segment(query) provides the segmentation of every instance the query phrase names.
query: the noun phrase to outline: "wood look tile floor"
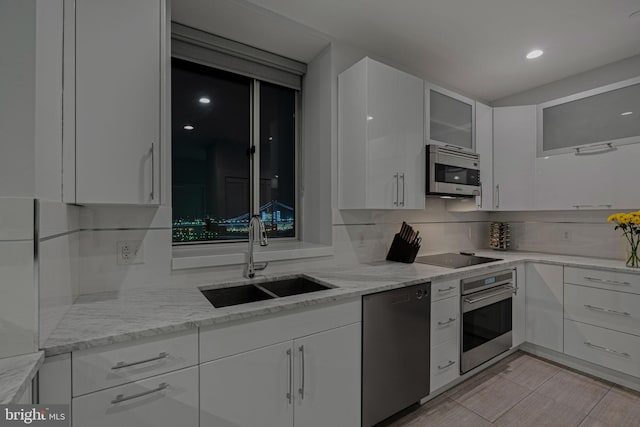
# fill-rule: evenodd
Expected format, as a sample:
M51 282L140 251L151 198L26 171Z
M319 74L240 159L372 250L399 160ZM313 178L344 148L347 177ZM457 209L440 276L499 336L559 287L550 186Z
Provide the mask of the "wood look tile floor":
M476 375L422 406L411 408L381 425L393 427L462 427L489 426L512 427L615 427L640 426L640 394L551 363L522 352L517 352L481 373Z

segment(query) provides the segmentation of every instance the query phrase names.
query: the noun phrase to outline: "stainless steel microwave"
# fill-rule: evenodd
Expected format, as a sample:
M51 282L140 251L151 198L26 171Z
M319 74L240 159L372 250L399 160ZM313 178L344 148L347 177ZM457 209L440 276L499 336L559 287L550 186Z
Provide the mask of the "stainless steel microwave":
M426 152L426 194L430 196L448 196L471 197L480 195L481 187L479 165L479 155L453 147L434 145L428 145Z

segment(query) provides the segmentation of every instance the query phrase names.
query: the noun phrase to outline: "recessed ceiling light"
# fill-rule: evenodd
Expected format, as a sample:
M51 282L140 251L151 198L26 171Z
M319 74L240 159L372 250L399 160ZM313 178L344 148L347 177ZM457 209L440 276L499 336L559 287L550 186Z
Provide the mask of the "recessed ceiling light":
M529 59L534 59L539 57L543 55L544 52L543 51L539 49L535 49L526 54L526 58Z
M373 120L373 117L371 116L367 116L367 120L369 121Z
M626 116L631 115L634 113L631 111L626 111L628 112L624 112L620 114L622 116Z
M209 104L211 102L210 98L206 97L201 97L199 100L200 103L203 104Z
M190 131L195 129L194 126L190 125L186 125L182 128L185 130L186 130Z

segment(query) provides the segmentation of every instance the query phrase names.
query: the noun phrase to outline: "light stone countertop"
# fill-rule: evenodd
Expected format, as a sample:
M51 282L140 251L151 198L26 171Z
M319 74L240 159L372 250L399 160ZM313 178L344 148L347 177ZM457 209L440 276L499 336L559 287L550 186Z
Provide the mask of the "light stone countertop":
M11 404L16 404L21 398L44 361L44 352L39 352L0 359L0 404L4 405Z
M416 263L408 264L384 261L336 269L278 275L267 275L255 279L215 283L205 288L212 288L296 277L303 275L334 287L328 290L215 309L201 293L198 288L142 288L118 292L109 292L80 296L72 306L44 345L43 351L48 356L129 341L200 327L205 327L232 321L259 317L288 310L292 310L352 298L371 293L388 290L439 279L454 279L476 274L483 274L501 268L509 268L524 262L538 262L640 274L638 270L627 268L623 261L550 254L519 252L502 252L487 250L477 250L476 255L504 259L496 262L457 269L453 269Z

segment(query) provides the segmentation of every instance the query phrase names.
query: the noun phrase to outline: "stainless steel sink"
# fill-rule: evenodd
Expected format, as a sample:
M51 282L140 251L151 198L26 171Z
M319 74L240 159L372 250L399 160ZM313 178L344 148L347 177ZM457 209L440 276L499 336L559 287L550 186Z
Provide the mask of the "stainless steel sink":
M315 282L304 277L293 277L293 278L269 281L260 283L212 289L206 289L200 290L214 307L218 308L231 306L289 296L321 291L331 289L332 287Z
M274 298L274 296L259 288L253 285L244 285L238 286L204 290L200 290L214 307L218 308L259 301L268 300Z
M283 297L314 292L331 289L331 287L312 281L303 277L296 277L298 278L287 279L268 282L259 284L261 287L274 294L279 297Z

